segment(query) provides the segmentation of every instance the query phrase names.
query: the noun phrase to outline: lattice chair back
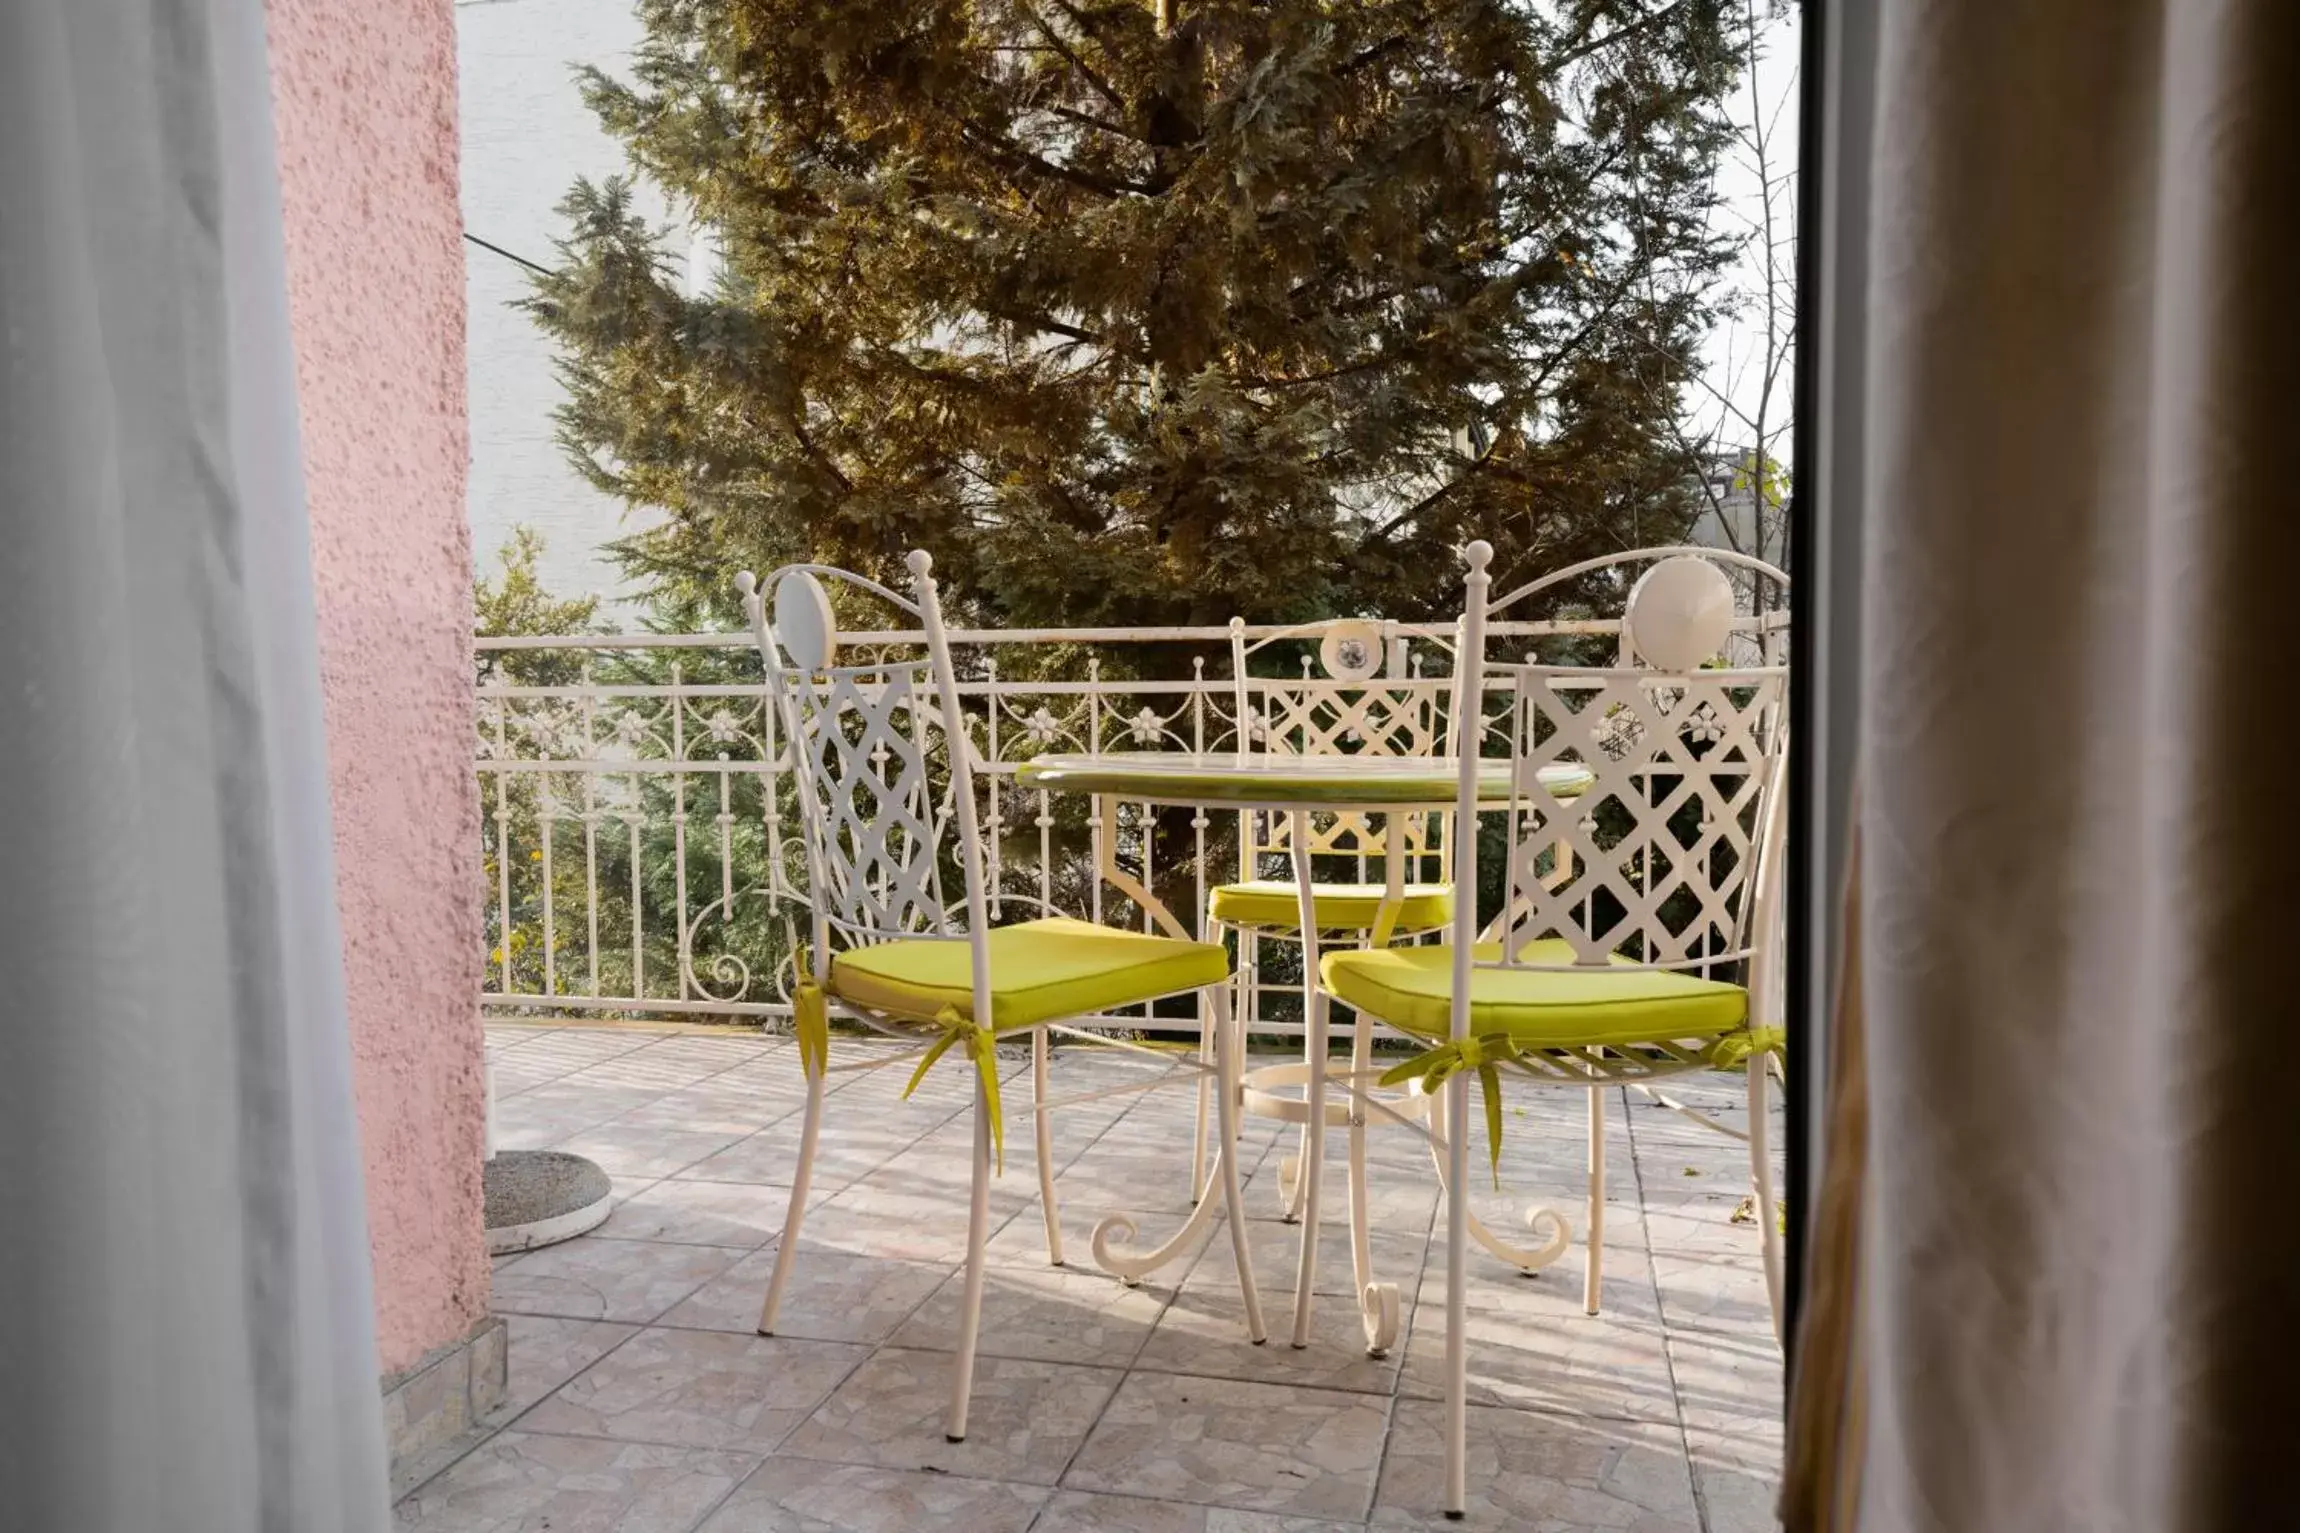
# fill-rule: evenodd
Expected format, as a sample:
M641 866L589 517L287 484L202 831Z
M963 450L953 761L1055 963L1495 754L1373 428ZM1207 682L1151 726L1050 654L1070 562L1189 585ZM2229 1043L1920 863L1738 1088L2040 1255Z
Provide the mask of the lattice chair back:
M790 565L771 573L763 591L747 573L737 579L789 745L807 858L818 970L828 962L828 950L906 938L958 938L980 931L980 853L973 817L968 753L942 722L958 714L935 594L924 554L912 554L916 601L851 572L820 565ZM845 654L825 579L872 596L907 620L895 630L873 634L860 654ZM944 889L951 863L966 886L955 902Z
M1657 550L1596 562L1648 564L1632 588L1622 622L1621 664L1603 667L1487 663L1479 669L1484 686L1510 685L1507 745L1513 761L1502 963L1560 967L1559 938L1575 967L1620 962L1739 980L1770 932L1759 930L1760 904L1771 895L1779 852L1781 795L1788 729L1785 666L1729 666L1723 657L1746 644L1753 617L1725 574L1729 566L1787 587L1782 571L1715 551ZM1572 798L1559 798L1543 781L1541 769L1556 763L1580 767L1594 779ZM1486 617L1563 577L1563 571L1487 605Z
M1403 665L1398 624L1352 619L1297 625L1248 642L1242 619L1230 623L1233 698L1241 750L1283 755L1415 757L1441 754L1447 738L1448 680L1423 677ZM1311 818L1311 854L1362 859L1383 855L1384 817L1344 813ZM1264 857L1290 854L1290 816L1250 812L1241 818L1241 869L1250 878ZM1275 643L1316 640L1316 660L1304 655L1299 676L1253 676L1252 656ZM1412 816L1403 828L1405 852L1414 858L1440 855L1433 816Z

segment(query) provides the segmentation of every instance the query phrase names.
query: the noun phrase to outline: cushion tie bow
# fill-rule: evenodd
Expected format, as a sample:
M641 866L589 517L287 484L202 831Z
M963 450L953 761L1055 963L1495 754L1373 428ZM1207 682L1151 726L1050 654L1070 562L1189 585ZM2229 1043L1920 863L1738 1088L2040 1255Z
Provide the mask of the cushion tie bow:
M1003 1175L1003 1125L993 1028L978 1025L947 1004L937 1014L933 1023L941 1032L922 1057L902 1095L906 1101L938 1059L955 1046L963 1047L968 1058L973 1061L982 1087L998 1171Z
M1432 1093L1450 1077L1465 1070L1475 1070L1482 1088L1490 1156L1495 1183L1498 1188L1503 1126L1499 1064L1522 1059L1516 1044L1505 1035L1493 1034L1482 1037L1473 1036L1432 1048L1384 1072L1379 1079L1381 1085L1394 1085L1417 1078L1422 1080L1425 1091Z
M803 1071L810 1081L819 1080L828 1072L829 1014L827 997L821 984L814 976L808 948L802 944L795 953L796 980L793 991L793 1027Z
M1786 1029L1781 1027L1744 1028L1720 1037L1710 1048L1708 1061L1713 1068L1728 1069L1743 1065L1757 1054L1772 1054L1786 1064Z

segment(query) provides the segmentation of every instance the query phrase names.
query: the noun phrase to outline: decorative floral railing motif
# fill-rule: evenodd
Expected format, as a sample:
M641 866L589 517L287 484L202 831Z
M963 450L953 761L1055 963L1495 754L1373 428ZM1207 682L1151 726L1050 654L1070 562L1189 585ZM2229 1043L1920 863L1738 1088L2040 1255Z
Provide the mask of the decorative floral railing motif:
M483 803L488 959L480 1000L487 1011L755 1017L788 1014L789 959L806 924L795 789L754 649L744 636L583 636L479 639L477 768ZM978 761L995 919L1017 919L1050 907L1100 922L1141 923L1144 914L1094 876L1102 827L1093 805L1016 787L1014 766L1043 753L1113 750L1223 751L1238 748L1239 723L1227 628L955 633L962 707ZM1178 911L1204 911L1210 885L1238 876L1236 815L1117 805L1118 859ZM1349 685L1442 699L1451 662L1441 632L1391 625L1380 655L1340 654ZM1252 676L1246 689L1246 740L1260 750L1275 722L1299 716L1299 690L1326 682L1337 659L1305 644L1274 657L1295 674ZM1291 959L1268 946L1249 999L1259 1032L1294 1031ZM1609 646L1616 623L1503 624L1501 639ZM1488 729L1504 730L1509 698L1497 688L1489 701ZM857 646L895 636L850 635Z

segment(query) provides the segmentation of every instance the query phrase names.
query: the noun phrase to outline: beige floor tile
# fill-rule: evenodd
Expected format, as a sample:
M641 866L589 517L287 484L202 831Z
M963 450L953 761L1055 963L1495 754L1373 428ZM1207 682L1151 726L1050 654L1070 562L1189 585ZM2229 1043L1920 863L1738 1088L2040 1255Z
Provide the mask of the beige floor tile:
M1389 1411L1388 1400L1353 1393L1265 1383L1136 1372L1127 1378L1064 1479L1064 1488L1196 1502L1310 1518L1361 1519L1368 1509Z
M624 1116L620 1121L646 1124L672 1130L747 1135L758 1132L786 1118L803 1103L800 1094L768 1093L722 1084L723 1077L711 1077L663 1096Z
M1258 1347L1247 1339L1241 1302L1235 1289L1189 1287L1169 1304L1135 1362L1139 1369L1247 1381L1261 1381L1386 1396L1395 1390L1403 1347L1377 1359L1366 1354L1362 1323L1348 1294L1314 1296L1309 1346L1297 1349L1291 1345L1293 1290L1272 1284L1263 1286L1262 1302L1269 1339Z
M1064 1492L1055 1495L1031 1533L1347 1533L1361 1524L1289 1517L1277 1514L1122 1496Z
M1783 1359L1768 1330L1758 1334L1723 1335L1697 1332L1672 1333L1666 1341L1687 1429L1718 1434L1770 1447L1777 1456L1781 1445L1784 1404Z
M619 1118L592 1126L557 1142L555 1147L591 1160L616 1176L666 1177L712 1155L742 1137L737 1131L687 1129Z
M868 1354L868 1349L845 1344L659 1328L635 1336L531 1410L521 1424L528 1430L763 1453L773 1450Z
M1063 1172L1056 1188L1068 1266L1099 1271L1092 1254L1092 1232L1103 1220L1124 1215L1139 1227L1136 1245L1155 1245L1183 1226L1191 1208L1187 1154L1105 1158L1100 1170L1076 1169ZM1018 1165L1011 1163L1006 1181L1026 1200L1018 1214L994 1235L987 1251L995 1265L1041 1266L1047 1263L1043 1219L1038 1207L1035 1166L1026 1159ZM1205 1245L1198 1241L1150 1281L1155 1286L1170 1287L1181 1280Z
M1025 1533L1047 1496L1045 1489L999 1481L772 1457L702 1527L698 1533Z
M1748 1188L1711 1183L1690 1191L1674 1186L1646 1187L1645 1218L1652 1250L1657 1255L1696 1256L1722 1256L1752 1261L1761 1261L1761 1232L1753 1222L1733 1223L1733 1214L1748 1192Z
M566 1070L547 1061L540 1061L530 1064L518 1058L516 1052L500 1057L491 1052L488 1058L488 1074L500 1108L522 1093L562 1078Z
M860 1181L808 1213L801 1237L824 1247L866 1255L955 1266L965 1259L969 1220L967 1198L918 1192L877 1176ZM989 1202L992 1236L1025 1205L1014 1193L994 1192Z
M723 1071L728 1065L707 1063L670 1050L676 1039L667 1040L602 1061L567 1076L573 1084L648 1088L658 1096L677 1092Z
M651 1046L650 1053L654 1058L688 1061L721 1071L772 1056L787 1056L793 1052L789 1039L756 1030L743 1029L726 1036L699 1034L681 1034L668 1037Z
M810 1199L818 1202L876 1170L916 1140L911 1124L826 1124L819 1137L810 1180ZM791 1186L797 1174L803 1124L795 1118L786 1118L763 1130L746 1136L679 1172L681 1178Z
M1466 1265L1466 1301L1470 1308L1522 1313L1530 1317L1586 1317L1584 1307L1587 1247L1579 1238L1554 1263L1530 1274L1507 1264L1471 1240ZM1656 1294L1653 1265L1641 1245L1617 1245L1608 1239L1604 1250L1600 1307L1601 1317L1658 1324L1661 1312ZM1431 1243L1427 1265L1422 1274L1419 1299L1423 1306L1443 1306L1448 1259L1441 1232Z
M1121 1376L1119 1371L989 1357L977 1358L967 1440L956 1444L945 1441L945 1426L953 1357L948 1353L885 1348L855 1372L782 1446L787 1455L1053 1485L1108 1401Z
M754 1457L733 1453L508 1432L495 1437L399 1505L396 1524L403 1533L531 1533L686 1533L758 1463Z
M1540 1185L1523 1178L1507 1181L1498 1192L1479 1170L1470 1197L1470 1208L1496 1237L1516 1244L1539 1245L1550 1227L1534 1220L1545 1212L1563 1218L1575 1244L1585 1243L1587 1230L1587 1189L1578 1172ZM1646 1250L1648 1243L1639 1188L1635 1178L1626 1175L1608 1179L1604 1213L1604 1239L1608 1249ZM1434 1244L1442 1249L1445 1233L1445 1214L1442 1204L1433 1212L1431 1232Z
M755 1249L780 1235L788 1209L789 1189L744 1183L662 1180L620 1203L595 1235L604 1239L654 1240Z
M1700 1524L1681 1440L1673 1426L1577 1420L1534 1412L1471 1407L1467 1424L1468 1516L1458 1523L1444 1518L1443 1407L1435 1402L1400 1400L1372 1519L1375 1526L1461 1527L1511 1533L1698 1533Z
M506 1314L508 1378L504 1399L482 1420L489 1425L506 1424L633 1335L638 1328L629 1324L562 1317Z
M524 1061L548 1060L571 1073L644 1048L662 1040L657 1034L574 1026L547 1031L516 1045ZM516 1030L490 1030L489 1039L517 1036Z
M546 1148L591 1130L654 1098L656 1094L644 1089L617 1090L574 1086L562 1078L498 1100L494 1121L498 1146L510 1149Z
M582 1238L525 1254L495 1269L492 1306L499 1312L553 1315L643 1323L650 1322L729 1266L740 1253L722 1248Z
M1280 1293L1290 1305L1298 1270L1303 1226L1273 1219L1249 1218L1247 1228L1256 1278L1265 1295ZM1419 1234L1394 1232L1377 1225L1368 1237L1373 1280L1398 1284L1403 1302L1410 1307L1420 1278L1427 1241ZM1346 1296L1357 1291L1346 1214L1337 1209L1332 1219L1322 1220L1313 1285L1314 1294ZM1185 1279L1185 1286L1216 1299L1225 1294L1236 1297L1236 1265L1227 1228L1218 1225Z
M822 1249L802 1240L778 1313L775 1333L798 1338L873 1343L884 1342L946 1280L951 1269L947 1265L914 1263ZM778 1251L778 1245L749 1255L664 1315L665 1325L754 1333Z
M1657 1251L1652 1262L1662 1312L1672 1327L1738 1336L1771 1336L1772 1328L1771 1307L1759 1254L1753 1250L1743 1256L1695 1255Z
M1537 1319L1520 1313L1473 1309L1468 1316L1469 1397L1476 1403L1577 1415L1675 1423L1677 1410L1663 1333L1651 1324L1576 1315ZM1445 1392L1443 1308L1425 1305L1417 1310L1400 1386L1403 1396L1439 1400Z
M1107 1274L1076 1269L990 1267L986 1273L978 1349L985 1355L1080 1364L1123 1367L1133 1360L1157 1322L1165 1303L1163 1296L1148 1289L1129 1289ZM941 1287L891 1338L891 1345L938 1350L956 1348L964 1286L963 1272L953 1272Z
M1426 1235L1441 1198L1441 1190L1425 1158L1420 1164L1403 1167L1369 1167L1367 1191L1373 1229L1406 1237ZM1281 1218L1281 1161L1295 1153L1290 1140L1278 1152L1268 1156L1248 1179L1245 1191L1250 1217ZM1325 1224L1340 1224L1348 1218L1349 1194L1343 1137L1337 1132L1328 1141L1328 1162L1320 1190Z
M1707 1533L1770 1533L1780 1525L1776 1514L1782 1454L1777 1423L1767 1440L1690 1430L1688 1434L1695 1484L1701 1503Z

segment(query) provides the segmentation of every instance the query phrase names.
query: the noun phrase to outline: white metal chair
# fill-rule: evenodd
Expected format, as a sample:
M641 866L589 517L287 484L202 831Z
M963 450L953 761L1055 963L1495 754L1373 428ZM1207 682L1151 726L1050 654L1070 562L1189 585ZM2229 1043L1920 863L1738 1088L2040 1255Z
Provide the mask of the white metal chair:
M1246 810L1238 816L1238 878L1209 891L1209 925L1237 931L1239 940L1238 1012L1250 1027L1262 992L1261 949L1265 941L1303 946L1298 881L1290 865L1299 826L1313 872L1311 907L1318 944L1383 945L1398 937L1442 930L1452 918L1453 896L1444 853L1446 815L1412 814L1399 826L1397 888L1390 890L1388 816L1346 811L1304 813ZM1444 747L1448 680L1420 677L1405 661L1410 634L1395 623L1344 619L1286 627L1249 642L1242 619L1230 622L1231 677L1239 750L1291 756L1428 757ZM1307 1206L1316 1187L1301 1171L1323 1148L1323 1135L1312 1130L1305 1102L1289 1094L1309 1068L1306 1064L1269 1067L1248 1080L1248 1107L1301 1124L1295 1152L1281 1157L1277 1182L1283 1216L1290 1222L1308 1217L1304 1245L1316 1238L1317 1211ZM1366 1114L1346 1095L1329 1098L1325 1126L1346 1128L1354 1258L1359 1289L1371 1282L1363 1214L1366 1198ZM1305 1059L1322 1058L1329 1039L1328 1009L1312 962L1304 965ZM1255 676L1253 656L1288 642L1315 641L1317 660L1302 656L1300 675ZM1398 1312L1393 1289L1385 1285L1383 1317L1368 1319L1368 1347L1378 1355L1394 1344ZM1363 1074L1371 1063L1372 1029L1362 1018L1353 1035L1353 1071ZM1199 1143L1204 1142L1205 1086L1200 1084Z
M737 578L795 762L812 914L812 941L794 988L795 1025L808 1088L792 1196L757 1330L771 1335L798 1248L830 1069L884 1067L887 1057L836 1068L829 1063L829 1008L912 1043L920 1074L946 1052L959 1051L976 1066L972 1190L961 1328L946 1427L952 1441L965 1437L983 1290L989 1178L1003 1149L995 1042L1028 1032L1032 1040L1034 1133L1051 1260L1061 1260L1046 1106L1048 1033L1111 1010L1195 990L1208 1010L1220 1130L1216 1152L1250 1337L1265 1338L1248 1249L1235 1151L1240 1044L1229 1002L1229 964L1224 948L1075 921L1050 911L1046 917L994 928L989 921L984 858L975 805L974 762L928 554L909 555L915 600L832 566L790 565L769 577L773 614L752 575ZM826 578L880 600L919 625L865 659L843 659ZM944 898L947 863L963 885L959 901Z
M1718 666L1734 635L1736 601L1727 570L1787 585L1779 569L1713 550L1662 550L1590 562L1489 601L1488 545L1472 543L1461 637L1457 747L1465 763L1456 812L1464 824L1475 811L1475 760L1485 735L1484 692L1497 679L1511 684L1503 736L1513 764L1503 911L1490 940L1481 940L1472 900L1458 900L1448 944L1333 953L1324 960L1325 985L1336 997L1415 1037L1444 1041L1382 1078L1443 1091L1434 1123L1447 1198L1447 1513L1460 1516L1466 1499L1465 1257L1474 1222L1468 1206L1469 1079L1480 1080L1491 1153L1499 1166L1503 1079L1585 1089L1590 1100L1587 1310L1596 1313L1601 1276L1605 1088L1722 1066L1746 1067L1748 1132L1689 1116L1748 1141L1766 1275L1778 1322L1779 1259L1765 1121L1768 1070L1781 1038L1767 1023L1783 818L1779 792L1787 735L1785 666ZM1631 559L1651 562L1627 604L1620 664L1602 668L1485 662L1487 623L1511 605L1556 582ZM1538 772L1568 762L1593 773L1595 782L1571 802L1552 795ZM1454 846L1457 886L1477 888L1478 838L1463 835ZM1564 1221L1551 1217L1557 1233L1541 1256L1553 1260L1567 1245Z

